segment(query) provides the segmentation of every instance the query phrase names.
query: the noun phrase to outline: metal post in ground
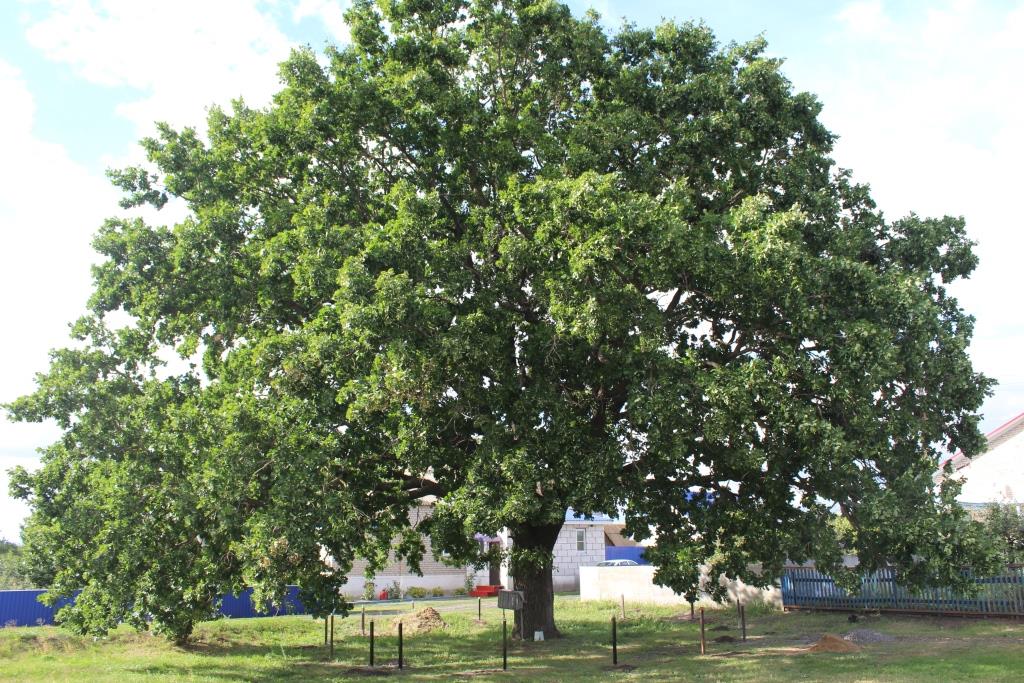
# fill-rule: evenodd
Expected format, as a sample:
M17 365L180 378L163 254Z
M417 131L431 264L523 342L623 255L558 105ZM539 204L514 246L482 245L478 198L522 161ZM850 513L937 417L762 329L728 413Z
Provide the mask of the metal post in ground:
M327 646L328 644L328 623L329 617L325 615L324 622L324 645Z
M364 637L366 634L366 609L364 605L361 612L361 633Z
M330 617L330 635L329 652L330 660L333 661L334 657L334 616L333 611Z
M507 621L503 616L502 627L502 666L503 670L507 670L508 666L507 663Z
M482 621L482 598L478 596L478 621Z
M374 666L374 622L371 618L370 624L369 637L369 666L372 667Z
M617 630L616 617L613 615L611 624L612 628L612 645L613 665L617 666L618 661L617 650Z
M705 620L704 609L703 606L700 610L700 652L703 656L706 652L705 627Z
M621 616L622 620L626 620L626 614L624 598L624 594L620 594L621 600Z
M745 605L741 607L740 615L741 619L742 640L745 642L747 639L745 613Z
M404 669L403 660L403 625L401 621L399 621L398 628L398 669Z

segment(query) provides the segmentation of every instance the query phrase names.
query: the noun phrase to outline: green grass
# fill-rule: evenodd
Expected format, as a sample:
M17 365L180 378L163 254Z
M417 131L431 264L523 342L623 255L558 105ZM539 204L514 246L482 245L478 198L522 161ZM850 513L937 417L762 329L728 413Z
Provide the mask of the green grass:
M631 671L607 671L611 663L610 618L618 610L615 603L586 603L564 596L557 598L556 617L565 638L539 643L512 642L508 673L501 673L501 614L492 601L485 602L484 624L476 624L475 601L419 603L437 607L449 625L444 631L405 637L407 671L392 675L411 680L490 680L589 681L593 679L675 681L933 681L938 680L1017 681L1024 670L1024 625L1014 622L886 616L868 617L851 625L846 615L749 611L747 643L712 643L710 639L724 635L739 638L734 609L707 611L709 654L700 656L698 646L699 626L683 618L689 611L678 608L627 604L627 619L619 625L619 662L637 667ZM75 636L53 627L0 629L0 680L34 681L179 680L207 681L358 680L366 677L368 641L360 635L359 614L335 621L335 661L329 663L323 641L323 622L304 617L212 621L198 627L193 645L180 649L158 638L123 628L100 640ZM803 651L824 633L844 634L853 628L867 628L895 636L896 641L871 645L854 654L817 654ZM386 665L397 657L397 644L390 632L395 606L368 610L377 627L377 663Z

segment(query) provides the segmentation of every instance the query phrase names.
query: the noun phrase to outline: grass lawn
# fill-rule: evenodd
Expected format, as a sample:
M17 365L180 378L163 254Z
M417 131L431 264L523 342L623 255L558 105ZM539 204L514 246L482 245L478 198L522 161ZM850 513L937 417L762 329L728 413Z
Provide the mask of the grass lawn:
M367 611L375 621L377 662L383 673L411 680L496 680L587 681L596 679L674 681L1016 681L1024 679L1024 625L1010 621L886 616L866 617L852 625L843 614L748 612L748 642L711 642L725 635L740 639L734 609L707 611L709 651L704 657L698 653L699 625L688 621L688 609L627 604L627 618L619 627L619 661L636 669L611 671L610 618L618 606L612 603L581 603L572 597L559 596L555 614L565 638L538 643L511 641L508 673L501 673L501 614L491 601L485 601L484 624L476 623L475 601L419 603L437 608L449 626L442 631L405 637L406 670L402 673L388 667L397 657L397 639L389 634L396 607ZM199 681L358 680L367 677L368 641L360 635L359 614L335 621L335 661L329 663L323 641L323 622L304 617L226 620L206 623L197 628L194 645L179 649L158 638L123 628L101 640L74 636L54 627L0 628L0 680L32 681L187 680ZM850 654L812 653L804 651L824 633L844 634L855 628L872 630L895 637L893 641L862 645L862 651Z

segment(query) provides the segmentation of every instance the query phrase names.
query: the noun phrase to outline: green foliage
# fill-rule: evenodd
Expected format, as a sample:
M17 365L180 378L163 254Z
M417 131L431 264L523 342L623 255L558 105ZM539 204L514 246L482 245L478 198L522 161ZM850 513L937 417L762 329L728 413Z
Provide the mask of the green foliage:
M363 600L373 600L377 598L376 586L374 582L370 581L365 581L364 584L362 595Z
M444 589L438 586L434 586L430 591L431 597L441 597L445 595Z
M21 546L2 539L0 539L0 590L33 588L38 587L30 578L29 573Z
M409 588L407 592L408 596L415 599L420 599L425 598L428 594L428 589L421 587L415 586Z
M212 611L216 595L251 585L257 602L278 601L293 582L316 615L347 610L341 592L355 557L368 558L372 574L396 555L415 570L423 554L422 532L453 562L486 563L472 535L510 529L527 590L550 577L550 550L567 509L626 513L627 533L640 540L657 530L658 580L690 595L697 589L697 564L753 584L771 580L785 562L815 558L824 571L837 567L843 550L829 521L837 505L854 528L863 570L894 563L911 583L958 583L962 566L986 567L992 554L955 502L954 484L935 490L931 477L939 451L976 452L982 443L975 413L992 383L970 367L972 321L946 289L976 265L962 218L910 216L890 223L829 156L834 138L817 119L821 105L812 95L794 92L762 40L720 46L704 25L666 23L652 31L627 25L609 36L593 16L576 20L564 6L544 0L360 2L348 12L353 44L318 58L299 49L281 67L282 89L266 109L211 109L206 134L162 126L144 143L148 166L111 173L129 205L184 203L189 217L171 227L115 217L99 228L92 311L74 327L74 348L57 350L36 391L7 407L17 421L55 420L65 431L36 472L13 471L12 492L33 505L25 550L52 574L52 599L83 586L82 598L60 618L80 632L103 633L121 620L183 638ZM432 517L411 528L407 509L425 495L438 500ZM172 373L159 359L172 348L191 364ZM132 324L109 329L114 312Z
M999 504L993 503L987 507L982 517L982 521L986 530L990 534L1001 561L1007 564L1024 563L1024 516L1021 512L1021 505L1010 503Z

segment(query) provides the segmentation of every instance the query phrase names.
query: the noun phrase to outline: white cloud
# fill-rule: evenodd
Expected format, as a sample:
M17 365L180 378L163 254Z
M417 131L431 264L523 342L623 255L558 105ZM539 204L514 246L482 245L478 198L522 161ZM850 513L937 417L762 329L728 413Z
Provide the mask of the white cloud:
M117 111L135 124L138 135L151 133L154 120L167 121L177 126L202 124L205 108L214 103L224 106L241 94L251 105L264 105L279 86L277 64L288 56L292 44L268 13L262 12L259 4L245 0L179 0L175 2L143 2L139 0L51 0L29 20L26 33L29 42L51 60L67 64L84 79L103 86L126 86L142 92L140 97L121 104Z
M337 43L342 44L349 43L351 39L349 28L344 18L344 13L349 5L348 1L334 0L300 0L293 10L292 15L292 20L297 22L307 18L315 18L320 20Z
M1024 231L1016 206L1020 192L1020 166L1024 153L1024 134L1018 115L1024 107L1024 92L1015 86L1024 67L1024 7L1012 11L984 9L969 2L951 2L899 20L877 19L883 11L880 3L855 3L836 16L845 30L834 44L838 56L817 72L798 79L798 86L818 93L825 104L822 120L841 136L834 155L840 165L854 169L856 179L870 183L873 195L890 219L912 210L923 215L964 215L982 263L972 278L953 289L966 309L978 318L972 352L976 367L1002 383L984 409L986 424L994 426L1024 409L1024 364L1019 363L1019 350L1024 347L1024 324L1014 297L1020 282L1020 256L1024 251ZM864 30L870 23L865 17L874 17L897 39L866 53Z
M90 237L110 208L115 207L116 196L107 182L71 160L63 146L37 138L33 130L35 102L19 69L0 59L0 145L4 152L4 163L0 164L0 287L0 319L5 320L5 332L0 339L0 402L5 402L32 390L34 373L47 369L49 349L67 340L67 324L83 312L91 281L89 267L95 256L90 247ZM38 462L33 450L56 439L58 432L52 425L12 424L0 417L0 471L19 463L32 467ZM6 497L6 473L0 474L0 535L14 540L24 507Z
M881 0L865 0L854 2L842 9L838 15L838 19L845 25L848 30L861 35L880 37L886 34L891 29L891 21L884 10Z

